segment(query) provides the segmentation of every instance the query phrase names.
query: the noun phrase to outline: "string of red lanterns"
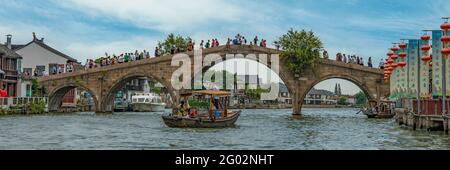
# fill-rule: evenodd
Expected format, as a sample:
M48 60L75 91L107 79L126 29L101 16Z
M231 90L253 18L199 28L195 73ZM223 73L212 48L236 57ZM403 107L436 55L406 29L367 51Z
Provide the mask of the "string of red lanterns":
M395 62L393 58L394 57L396 57L394 52L392 51L396 49L394 48L392 48L387 54L388 57L386 59L386 64L384 66L385 71L384 72L384 80L387 81L388 81L392 73L395 68L396 66L397 68L397 64L393 63Z
M442 35L441 40L443 43L443 47L441 51L442 55L443 58L446 59L448 58L448 55L450 55L450 47L449 49L448 44L450 41L449 31L448 31L450 28L450 24L447 22L446 22L441 25L441 29L443 30L443 37Z
M401 56L401 60L398 64L398 66L400 66L403 70L406 65L405 58L407 56L405 52L405 50L407 46L404 42L403 42L399 44L399 46L401 50L401 52L399 54L400 58Z
M424 45L421 48L421 49L424 53L424 56L421 57L421 59L424 63L425 65L428 64L428 63L431 59L430 55L428 54L430 53L428 53L431 48L430 44L429 46L429 41L431 38L426 32L425 34L421 36L421 40L424 41Z

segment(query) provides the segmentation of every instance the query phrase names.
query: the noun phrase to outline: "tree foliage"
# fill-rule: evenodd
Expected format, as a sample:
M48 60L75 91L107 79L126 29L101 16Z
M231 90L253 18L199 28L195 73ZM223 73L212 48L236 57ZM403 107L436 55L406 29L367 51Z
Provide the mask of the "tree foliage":
M339 98L337 102L338 105L347 105L347 102L348 98L344 96L343 96Z
M189 42L193 40L189 37L186 37L186 38L180 35L175 36L173 33L170 33L164 41L159 41L158 44L158 48L160 49L160 53L161 55L170 54L171 50L174 48L180 48L180 50L185 51L187 48Z
M232 81L234 77L234 74L226 70L213 70L211 69L204 73L204 77L211 77L211 81L213 82L222 83L219 85L223 88L225 88L224 85L226 85L226 87L234 87L234 81ZM221 76L216 77L216 74Z
M356 104L359 105L363 105L367 103L367 98L365 93L364 92L360 92L355 95L356 99Z
M320 39L311 31L304 31L306 30L298 31L290 29L287 33L280 37L275 43L275 45L281 47L282 51L280 55L281 59L286 61L288 69L296 74L300 74L306 67L313 65L318 58L320 58L320 52L322 48L322 43Z

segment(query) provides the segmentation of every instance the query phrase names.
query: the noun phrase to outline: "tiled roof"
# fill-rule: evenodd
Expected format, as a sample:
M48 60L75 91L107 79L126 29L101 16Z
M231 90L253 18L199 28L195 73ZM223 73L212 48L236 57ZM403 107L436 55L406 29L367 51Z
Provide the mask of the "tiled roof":
M68 60L73 62L77 62L77 60L57 50L47 45L42 41L37 39L35 39L29 43L25 45L12 45L12 49L13 47L14 51L17 51L33 43L33 42L45 49L55 54L67 59Z
M12 50L11 50L4 45L0 44L0 54L5 56L9 58L15 58L22 59L22 57L18 54Z

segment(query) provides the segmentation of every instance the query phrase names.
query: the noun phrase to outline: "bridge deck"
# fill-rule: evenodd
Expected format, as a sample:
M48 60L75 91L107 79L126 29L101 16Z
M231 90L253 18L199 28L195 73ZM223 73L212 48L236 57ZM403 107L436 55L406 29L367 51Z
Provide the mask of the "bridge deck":
M165 62L170 61L174 55L165 55L165 56L149 58L130 62L124 63L108 66L95 68L68 73L61 74L42 77L37 80L40 82L42 82L67 78L72 77L80 76L93 73L102 72L106 72L117 69L124 69L137 66L155 63ZM207 49L203 49L203 54L207 54L218 53L223 55L227 53L234 54L249 54L254 53L261 54L279 54L281 51L275 49L256 46L244 45L234 45L228 46L224 45L219 47ZM351 70L356 70L360 71L373 73L378 74L383 74L383 70L376 68L372 68L354 64L339 62L334 60L324 59L320 59L318 64L325 64L330 65L347 68ZM183 53L191 56L195 55L193 51Z

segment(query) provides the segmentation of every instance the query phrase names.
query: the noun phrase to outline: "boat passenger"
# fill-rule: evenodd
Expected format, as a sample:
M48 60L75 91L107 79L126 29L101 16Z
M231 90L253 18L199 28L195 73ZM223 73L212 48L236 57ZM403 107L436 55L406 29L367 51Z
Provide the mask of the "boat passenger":
M183 117L185 117L189 115L190 109L189 103L184 101L181 101L181 103L178 107L178 116Z
M219 99L215 97L214 100L215 114L215 118L220 118L220 112Z

